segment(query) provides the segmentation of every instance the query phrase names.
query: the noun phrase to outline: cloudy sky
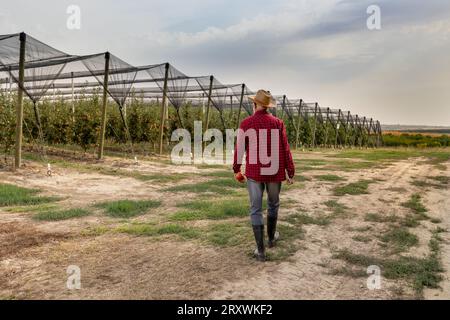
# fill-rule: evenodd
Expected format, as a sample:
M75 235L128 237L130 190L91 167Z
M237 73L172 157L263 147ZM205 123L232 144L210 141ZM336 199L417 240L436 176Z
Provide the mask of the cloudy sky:
M450 125L450 1L446 0L257 0L158 0L144 1L106 0L34 1L16 0L3 3L0 9L0 34L23 31L61 50L75 54L95 53L108 50L133 65L153 64L168 61L188 75L214 75L223 83L246 83L251 89L268 88L274 93L311 102L318 101L321 106L348 109L355 113L378 119L385 124L409 124ZM381 30L371 32L367 27L367 7L374 4L381 8ZM81 30L67 29L67 7L76 4L81 10Z

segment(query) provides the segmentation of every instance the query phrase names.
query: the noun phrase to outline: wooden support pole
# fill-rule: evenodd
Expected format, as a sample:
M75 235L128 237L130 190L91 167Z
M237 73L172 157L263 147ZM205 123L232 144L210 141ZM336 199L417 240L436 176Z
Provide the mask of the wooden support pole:
M301 118L301 112L303 100L301 98L300 100L298 110L297 122L296 137L295 149L299 148L298 147L299 141L300 130Z
M71 72L71 93L72 99L71 103L72 109L72 121L75 122L75 106L74 89L74 74L75 73Z
M205 106L205 95L206 94L202 93L201 104L201 116L199 120L202 121L204 120Z
M160 125L159 146L159 154L162 155L163 153L163 145L164 129L165 123L167 98L168 82L169 70L170 66L168 62L165 65L165 75L163 89L163 93L161 109L160 121Z
M9 80L8 97L8 101L11 102L12 98L11 100L12 88L12 83L13 81L11 71L11 66L9 66Z
M229 119L232 119L233 113L233 96L231 95L229 96L230 100L230 110Z
M377 142L379 148L380 147L383 145L383 139L381 125L379 121L377 121L377 128L378 134L378 138Z
M337 122L335 128L336 133L335 142L335 148L337 148L339 133L339 131L341 123L340 124L341 118L341 109L339 109L338 112L338 117Z
M347 114L347 116L345 128L345 134L344 145L347 146L348 144L348 129L350 117L350 111L348 111Z
M284 115L284 113L286 105L286 95L283 95L283 99L282 106L281 115L280 119L283 119Z
M243 101L245 92L245 84L242 84L242 88L241 93L239 106L237 120L236 129L239 129L240 123L240 119L243 105Z
M207 106L205 123L205 127L204 132L208 131L210 118L211 100L212 93L214 78L214 76L210 76L210 84L208 94Z
M103 88L102 112L101 124L100 141L98 153L98 158L100 161L103 157L104 147L105 134L106 128L107 113L108 93L109 69L110 59L110 53L106 51L105 56L105 66L104 71L105 69Z
M18 92L18 96L16 112L16 128L15 155L14 170L20 169L21 164L22 143L23 125L23 94L24 92L23 87L24 83L25 63L26 33L21 33L19 37L20 43L19 67Z
M323 124L325 127L325 137L324 146L326 147L328 142L328 138L329 128L328 123L329 125L329 117L330 109L331 108L327 107L326 116L326 122L325 120Z
M314 116L314 124L313 131L311 139L312 139L312 142L311 145L313 149L315 146L315 139L317 123L317 114L318 108L318 104L316 101L315 105Z
M357 131L356 129L357 134L355 134L355 138L354 145L355 147L356 145L357 144L359 140L357 139L360 139L361 133L361 129L360 124L359 117L357 114L355 117L355 123L357 127Z

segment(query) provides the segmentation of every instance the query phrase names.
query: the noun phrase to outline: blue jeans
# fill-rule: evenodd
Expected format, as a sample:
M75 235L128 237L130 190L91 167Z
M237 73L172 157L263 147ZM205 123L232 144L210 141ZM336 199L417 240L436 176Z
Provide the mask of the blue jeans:
M277 217L280 204L279 196L281 189L281 182L272 182L268 183L258 182L249 178L247 181L247 188L249 193L250 203L250 216L252 225L258 226L259 225L264 225L262 202L264 190L266 188L268 196L267 202L268 208L268 215L272 217Z

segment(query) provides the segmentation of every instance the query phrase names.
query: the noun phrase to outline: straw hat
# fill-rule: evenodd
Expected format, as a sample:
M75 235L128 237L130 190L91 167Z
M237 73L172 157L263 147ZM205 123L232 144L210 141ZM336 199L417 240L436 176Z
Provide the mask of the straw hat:
M270 108L272 107L276 107L276 102L269 91L263 90L262 89L257 92L256 96L250 96L249 99L259 105Z

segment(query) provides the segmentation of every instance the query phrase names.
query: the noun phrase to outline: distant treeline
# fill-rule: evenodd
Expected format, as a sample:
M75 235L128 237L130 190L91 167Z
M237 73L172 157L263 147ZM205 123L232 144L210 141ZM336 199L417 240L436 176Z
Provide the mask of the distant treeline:
M445 147L450 146L450 136L445 134L439 135L435 133L431 133L428 131L426 132L432 135L417 133L417 131L414 133L387 133L383 135L383 141L385 146L397 146L426 148L427 147Z
M400 132L409 133L415 133L428 134L426 133L433 134L450 134L450 129L422 129L424 130L418 129L420 130L403 130Z

